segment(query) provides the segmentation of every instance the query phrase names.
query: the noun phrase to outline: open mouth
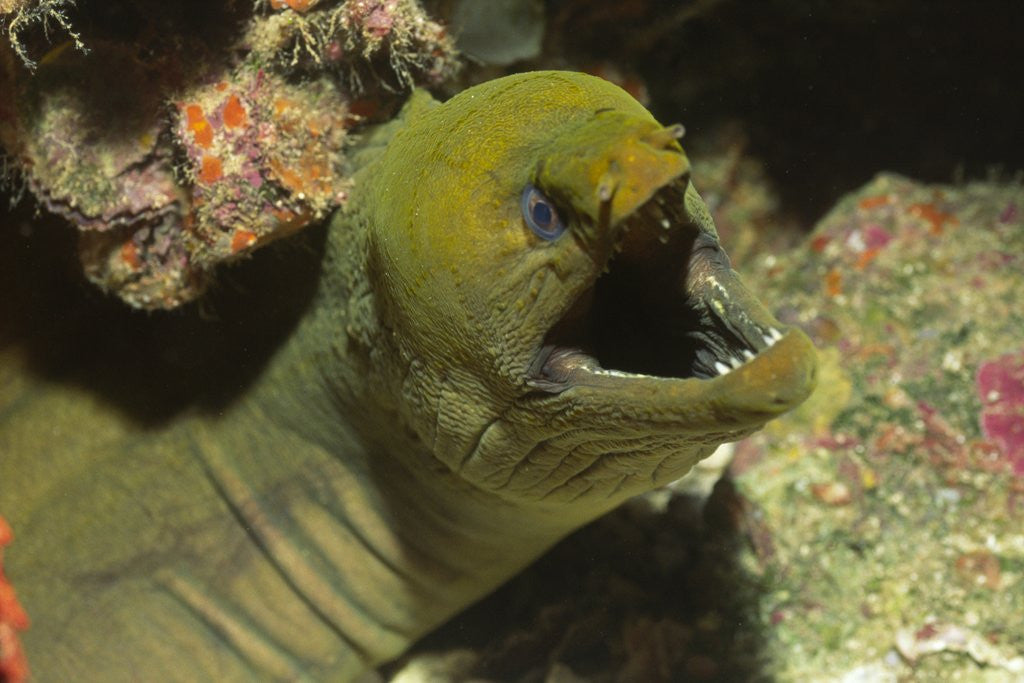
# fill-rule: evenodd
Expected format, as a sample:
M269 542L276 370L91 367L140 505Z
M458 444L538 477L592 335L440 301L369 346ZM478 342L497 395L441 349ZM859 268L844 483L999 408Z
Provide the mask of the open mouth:
M555 393L570 388L583 374L641 378L710 380L729 373L757 359L759 355L784 337L782 329L740 282L714 237L700 230L684 212L687 181L681 178L667 185L623 222L619 243L603 274L575 300L545 337L541 350L529 371L528 383L534 389Z

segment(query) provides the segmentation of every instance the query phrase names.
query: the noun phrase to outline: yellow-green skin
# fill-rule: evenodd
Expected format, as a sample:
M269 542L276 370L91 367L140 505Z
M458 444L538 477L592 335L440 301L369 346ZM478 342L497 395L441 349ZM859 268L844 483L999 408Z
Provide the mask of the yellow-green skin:
M620 237L620 222L668 181L687 177L689 165L675 138L626 93L599 79L577 74L543 72L503 78L468 90L441 106L421 94L362 151L350 211L335 218L317 300L252 389L220 415L191 415L157 431L145 431L85 389L27 381L11 351L0 366L0 510L18 534L6 557L8 573L34 623L23 637L36 680L345 680L402 652L411 642L496 587L569 532L637 493L676 479L723 441L739 438L803 400L813 384L814 356L809 341L795 329L738 371L708 381L590 376L559 393L537 392L527 379L546 332L599 274ZM535 236L522 221L519 197L529 181L574 215L568 233L549 243ZM691 185L685 199L687 213L710 236L715 229Z

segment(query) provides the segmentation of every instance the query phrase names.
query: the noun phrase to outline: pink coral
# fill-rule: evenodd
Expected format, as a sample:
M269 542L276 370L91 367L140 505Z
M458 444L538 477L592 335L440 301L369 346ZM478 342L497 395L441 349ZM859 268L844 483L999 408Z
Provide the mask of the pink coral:
M373 9L367 18L364 24L368 32L378 38L386 36L391 30L395 21L394 17L389 13L387 7L380 6Z
M981 365L977 377L977 389L984 406L981 415L981 426L986 436L999 446L1012 465L1014 474L1024 477L1024 349L1013 353L1006 354Z

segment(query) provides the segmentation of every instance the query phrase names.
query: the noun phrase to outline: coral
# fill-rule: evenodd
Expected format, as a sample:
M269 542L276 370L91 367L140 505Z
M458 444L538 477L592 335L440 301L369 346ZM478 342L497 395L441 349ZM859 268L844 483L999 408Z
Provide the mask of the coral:
M34 25L40 25L49 39L51 24L57 24L69 37L70 43L83 52L88 51L79 34L72 27L67 15L68 10L75 7L75 0L0 0L0 25L6 23L9 41L13 49L25 66L31 70L35 69L37 65L28 55L20 36Z
M210 265L239 256L322 217L345 200L350 180L344 175L342 150L350 118L347 100L326 78L296 86L273 73L254 71L237 74L232 82L222 81L213 88L201 86L185 93L175 106L178 112L174 133L185 149L193 206L192 223L187 234L188 249L197 264Z
M984 405L980 418L983 431L1001 450L1009 460L1016 475L1024 478L1024 350L1004 355L980 365L976 382L978 394Z
M223 46L206 45L188 33L167 37L155 53L143 42L88 38L90 55L59 45L43 58L34 74L26 73L13 50L0 46L0 91L14 96L0 98L0 147L40 205L74 224L80 232L79 256L88 279L133 306L146 309L173 308L201 296L217 264L241 257L322 217L345 202L350 181L345 172L348 131L371 115L382 117L394 110L403 91L415 83L437 83L453 74L457 65L452 42L414 0L261 1ZM61 4L50 2L31 5L37 13Z
M22 89L17 111L6 117L0 111L0 139L11 156L22 161L26 184L44 208L69 220L81 230L80 250L84 271L91 280L117 292L127 301L139 307L172 307L195 297L202 289L204 276L190 265L172 226L179 224L187 207L187 195L176 181L173 168L174 148L162 132L160 82L153 69L142 64L132 52L118 45L97 44L90 59L59 57L48 61ZM120 75L116 84L109 84L106 75L91 66L99 59Z
M92 282L114 293L127 303L140 309L173 308L196 298L202 293L209 279L208 274L194 263L194 258L185 245L181 217L173 212L150 219L134 222L124 227L101 231L83 232L79 237L79 255L84 274Z
M442 25L429 19L415 0L350 0L341 3L271 0L268 6L277 11L264 21L254 23L246 39L257 59L291 70L301 71L326 69L342 74L352 93L359 94L366 88L406 88L417 82L437 84L453 76L456 70L454 44ZM384 76L374 65L384 63L395 83L375 82Z
M18 601L14 590L4 575L3 566L3 548L13 540L13 535L9 526L4 517L0 515L0 683L20 683L28 678L28 666L16 632L29 627L29 618Z

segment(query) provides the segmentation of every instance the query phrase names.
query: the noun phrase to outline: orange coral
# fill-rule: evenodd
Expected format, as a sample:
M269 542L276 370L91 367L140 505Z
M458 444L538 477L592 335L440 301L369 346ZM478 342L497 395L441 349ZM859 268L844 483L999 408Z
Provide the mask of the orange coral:
M861 270L865 269L875 258L880 253L881 249L880 247L875 247L864 250L859 256L855 265L856 269Z
M826 293L831 297L835 297L842 293L842 275L838 270L832 269L826 274L825 281L825 285Z
M929 203L915 203L910 206L908 210L911 215L923 219L929 223L931 233L937 235L942 233L946 224L955 225L959 223L958 219L950 213L945 212L941 210L933 204Z
M245 109L236 95L232 94L228 99L224 107L222 115L225 126L229 128L237 128L244 127L247 122L247 114Z
M130 239L122 245L120 252L121 260L129 266L133 270L139 270L143 265L138 253L138 249L133 241Z
M294 104L291 100L284 98L276 98L273 104L275 117L279 117L285 111L293 106Z
M0 681L7 683L21 683L27 679L29 673L27 661L15 631L24 630L29 627L29 618L17 599L14 589L6 578L3 569L3 547L13 540L13 534L10 527L4 518L0 515Z
M243 229L239 229L235 231L231 240L230 249L233 254L237 253L253 245L256 241L257 237L253 232Z
M302 177L298 173L275 160L271 158L269 165L283 186L294 193L302 193L304 189L304 185Z
M195 104L191 104L186 107L186 116L188 129L192 132L196 143L204 148L208 148L212 145L213 131L209 123L205 117L200 106Z
M221 178L223 174L222 164L219 158L208 155L203 155L201 163L201 168L199 174L199 179L205 183L211 183Z
M283 9L287 7L297 12L304 12L311 8L316 2L316 0L270 0L270 5L272 9L279 10Z
M858 207L864 210L868 210L891 204L894 200L893 196L889 194L884 194L867 197L858 201Z

